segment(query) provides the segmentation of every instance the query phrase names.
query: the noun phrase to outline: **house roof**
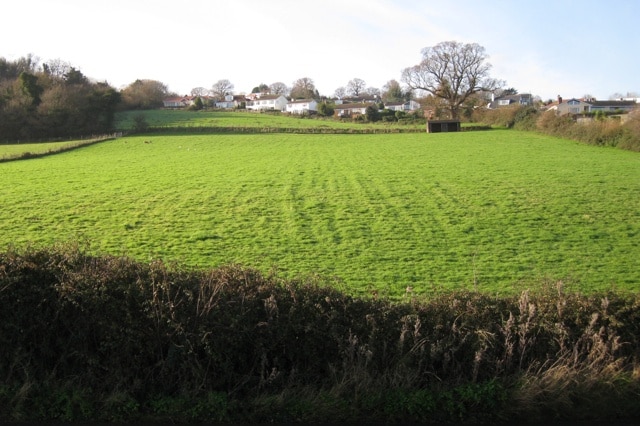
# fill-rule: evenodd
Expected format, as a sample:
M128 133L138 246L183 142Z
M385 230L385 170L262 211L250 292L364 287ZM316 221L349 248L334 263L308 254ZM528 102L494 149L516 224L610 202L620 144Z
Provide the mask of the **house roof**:
M603 107L607 106L612 107L627 107L634 106L637 104L633 101L617 100L605 100L599 101L595 100L593 101L589 101L588 103L594 106L599 106Z
M500 96L489 102L488 107L493 109L499 106L512 105L510 104L520 103L524 100L526 102L532 102L532 95L528 93L524 93L522 94L516 94ZM506 105L504 102L505 100L509 102Z
M288 103L292 104L303 103L308 103L316 101L313 99L295 99L297 100L292 100Z
M361 96L353 97L345 97L341 99L345 102L351 103L374 102L380 101L379 100L379 98L375 96L371 95L359 95Z
M166 102L173 101L187 101L195 98L196 97L186 96L177 96L179 97L176 97L166 98L162 100Z
M262 95L255 99L258 100L274 100L284 96L280 94L264 94L266 95Z
M593 106L604 107L632 107L636 105L635 101L620 100L603 100L570 98L571 99L565 99L559 104L565 104L571 102L578 102L582 104L588 104ZM554 101L552 104L558 105L559 103Z

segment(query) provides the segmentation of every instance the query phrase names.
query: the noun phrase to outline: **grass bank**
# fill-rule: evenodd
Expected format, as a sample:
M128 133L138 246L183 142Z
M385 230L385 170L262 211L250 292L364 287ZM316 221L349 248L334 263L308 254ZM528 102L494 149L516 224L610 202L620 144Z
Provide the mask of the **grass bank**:
M102 142L120 137L120 133L108 135L79 140L56 142L32 143L10 143L0 144L0 162L23 160L43 157L73 150L79 148L88 146L97 143Z

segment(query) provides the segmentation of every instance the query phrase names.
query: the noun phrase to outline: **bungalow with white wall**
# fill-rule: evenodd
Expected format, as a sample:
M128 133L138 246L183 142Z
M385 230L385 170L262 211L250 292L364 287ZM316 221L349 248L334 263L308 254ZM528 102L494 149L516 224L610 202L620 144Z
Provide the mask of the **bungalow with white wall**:
M529 106L533 105L533 95L526 93L524 94L517 94L507 95L496 97L491 93L491 102L488 103L487 108L490 109L494 109L516 105L523 106Z
M180 97L175 97L163 99L163 106L166 108L182 108L191 105L194 100L194 97L188 96L184 96Z
M366 108L372 105L371 103L351 103L347 104L335 105L335 115L342 117L347 117L361 115L366 113Z
M387 109L395 111L400 111L409 112L418 110L420 108L420 104L414 100L410 100L405 102L388 102L383 105Z
M592 98L590 99L580 99L572 98L568 100L563 100L562 97L558 97L558 103L547 109L550 110L555 110L557 115L572 114L577 114L594 113L600 111L606 113L612 113L616 112L627 113L636 107L637 105L634 101L616 100L607 100L599 101Z
M163 99L163 106L166 108L181 108L188 107L194 105L196 98L201 98L201 100L205 105L213 100L213 98L209 96L183 96L181 97L176 97Z
M246 109L251 110L257 111L264 110L271 110L284 111L288 102L286 98L282 95L276 95L264 94L266 95L261 95L253 100L247 100Z
M293 114L303 114L316 113L318 104L316 100L310 99L305 99L301 100L294 100L286 104L286 112Z
M229 94L225 96L224 100L218 101L215 102L215 107L223 109L232 109L239 108L244 101L245 103L245 97L242 95L233 95Z
M335 105L351 104L364 103L378 103L381 99L376 95L371 95L365 94L360 96L354 97L350 97L338 98L334 100Z

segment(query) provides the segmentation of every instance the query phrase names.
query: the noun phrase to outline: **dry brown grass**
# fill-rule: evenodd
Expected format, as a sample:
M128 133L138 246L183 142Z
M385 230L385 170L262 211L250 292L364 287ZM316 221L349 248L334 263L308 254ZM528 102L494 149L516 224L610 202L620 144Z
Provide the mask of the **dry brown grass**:
M352 298L316 280L292 282L233 265L207 271L191 270L155 261L145 265L117 257L91 257L74 248L0 253L0 346L5 348L0 354L0 420L150 420L226 421L484 421L577 418L627 418L639 415L640 300L636 294L602 293L585 295L565 292L561 283L554 283L539 291L499 298L476 292L441 293L429 299L398 302Z

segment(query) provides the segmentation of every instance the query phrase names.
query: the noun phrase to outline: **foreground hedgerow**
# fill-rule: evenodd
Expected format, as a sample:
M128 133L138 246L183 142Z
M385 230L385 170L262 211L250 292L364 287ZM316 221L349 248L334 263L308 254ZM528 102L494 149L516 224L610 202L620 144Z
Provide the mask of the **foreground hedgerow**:
M92 257L73 247L0 252L0 421L52 420L147 421L432 421L502 421L571 418L627 418L640 415L640 376L637 362L640 351L640 297L613 293L584 295L563 293L560 283L545 291L498 298L478 293L439 294L428 300L400 303L352 298L314 280L306 282L285 281L234 265L211 270L193 270L156 261L144 265L122 257Z

